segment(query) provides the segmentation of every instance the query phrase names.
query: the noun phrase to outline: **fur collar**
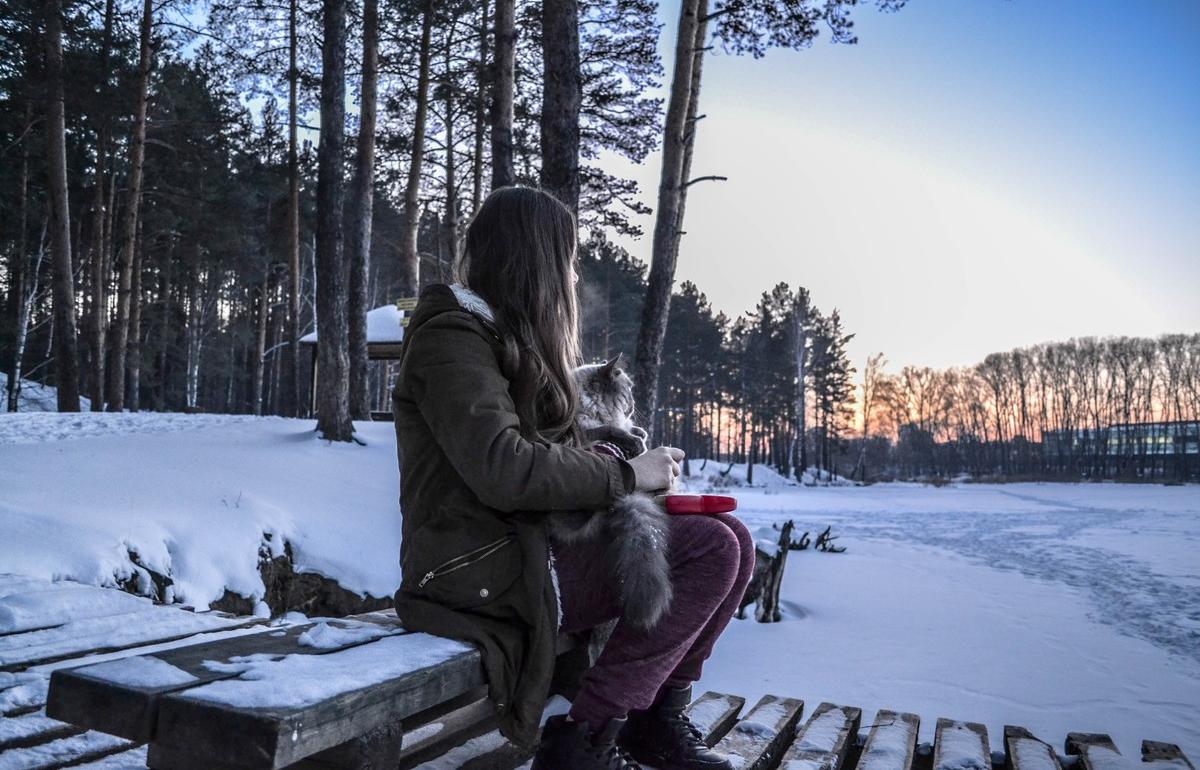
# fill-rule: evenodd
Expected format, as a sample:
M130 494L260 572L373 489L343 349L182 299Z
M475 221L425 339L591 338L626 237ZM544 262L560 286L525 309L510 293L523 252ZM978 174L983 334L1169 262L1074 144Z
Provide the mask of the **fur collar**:
M449 286L457 302L463 309L480 316L490 323L495 324L494 314L488 303L477 293L460 283L455 282Z

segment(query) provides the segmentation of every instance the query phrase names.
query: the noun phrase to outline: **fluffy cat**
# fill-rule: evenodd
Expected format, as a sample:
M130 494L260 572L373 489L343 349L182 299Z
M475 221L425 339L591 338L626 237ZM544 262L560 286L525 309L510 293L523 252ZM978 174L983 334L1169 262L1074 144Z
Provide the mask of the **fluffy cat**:
M604 556L624 611L622 616L637 627L647 630L655 626L669 605L673 592L666 552L669 534L668 514L649 494L633 492L621 498L608 511L576 511L556 512L550 516L550 534L555 541L570 543L598 538L605 543ZM634 403L631 378L619 367L619 355L607 363L581 366L573 372L581 392L577 421L586 434L599 440L606 452L628 459L645 451L646 432L633 424Z

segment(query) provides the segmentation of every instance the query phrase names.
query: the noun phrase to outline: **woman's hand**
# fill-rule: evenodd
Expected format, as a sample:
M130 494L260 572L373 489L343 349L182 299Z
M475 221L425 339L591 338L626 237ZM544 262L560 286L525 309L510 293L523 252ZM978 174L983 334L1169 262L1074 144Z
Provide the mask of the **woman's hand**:
M684 451L674 447L660 446L628 460L635 472L636 489L640 491L653 492L668 489L672 484L675 477L679 476L681 471L679 463L684 457Z

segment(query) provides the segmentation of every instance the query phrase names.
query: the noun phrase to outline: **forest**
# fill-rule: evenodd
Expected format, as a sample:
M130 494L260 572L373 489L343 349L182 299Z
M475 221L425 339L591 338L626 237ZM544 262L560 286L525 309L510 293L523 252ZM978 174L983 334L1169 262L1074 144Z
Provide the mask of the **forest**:
M224 412L308 417L315 401L319 432L331 440L351 440L354 420L386 407L391 366L367 361L365 313L449 278L472 213L491 189L510 184L537 185L555 194L577 214L580 231L582 341L589 361L623 354L634 376L642 419L659 439L716 462L755 461L806 480L1002 476L1132 477L1200 474L1195 457L1155 465L1145 441L1114 466L1094 440L1047 453L1042 436L1053 431L1108 431L1114 423L1200 420L1200 335L1170 335L1155 339L1083 339L990 355L973 367L945 371L908 367L890 375L881 354L855 367L846 349L852 337L839 312L800 287L767 280L759 305L735 318L714 311L700 286L675 280L689 188L722 178L692 167L692 148L703 130L703 64L710 51L760 58L770 47L804 48L818 38L853 44L855 0L683 0L669 62L659 56L658 4L649 0L485 0L478 2L412 0L212 0L201 5L174 0L0 0L0 358L6 411L18 411L23 382L55 386L59 410ZM655 192L605 170L606 157L640 164L661 151L660 184ZM322 340L315 393L310 392L311 362L297 340L315 329ZM617 236L651 238L653 256L647 266L620 247ZM653 214L653 233L641 233L636 215ZM897 11L903 2L876 0L878 11Z

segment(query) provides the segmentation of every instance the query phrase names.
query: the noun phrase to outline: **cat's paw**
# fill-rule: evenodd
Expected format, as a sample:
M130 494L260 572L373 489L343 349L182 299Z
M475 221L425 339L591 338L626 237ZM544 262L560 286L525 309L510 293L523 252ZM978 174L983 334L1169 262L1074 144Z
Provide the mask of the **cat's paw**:
M585 430L586 437L590 442L603 441L611 443L618 447L627 459L637 456L646 451L645 431L634 426L633 431L641 432L641 437L636 433L612 426L603 425Z

